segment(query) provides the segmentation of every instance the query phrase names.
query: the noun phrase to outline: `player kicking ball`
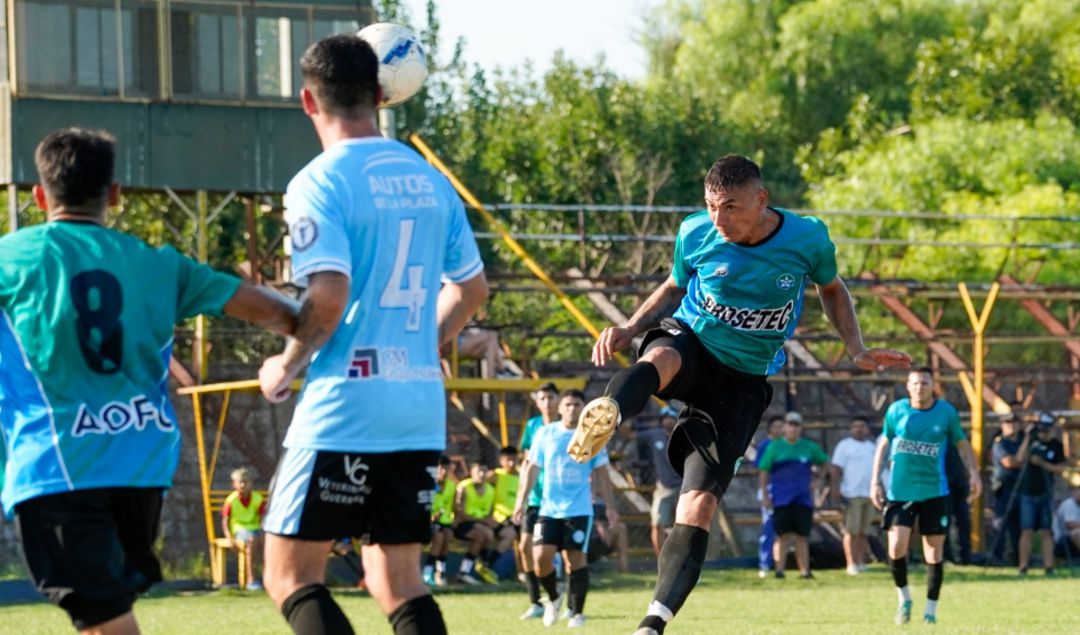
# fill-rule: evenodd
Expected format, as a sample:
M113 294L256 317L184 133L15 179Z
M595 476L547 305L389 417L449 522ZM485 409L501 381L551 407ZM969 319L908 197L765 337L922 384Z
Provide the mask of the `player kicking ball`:
M683 478L674 527L660 553L655 593L637 632L641 635L659 635L685 602L698 579L707 550L709 525L773 393L765 378L784 366L783 342L794 332L800 314L806 277L815 284L825 312L859 369L908 368L911 357L896 351L865 348L849 292L837 273L835 250L824 222L768 206L768 194L758 165L743 156L728 155L715 162L705 178L705 209L682 221L676 240L672 275L658 287L625 325L605 328L593 349L592 361L602 367L639 334L644 334L638 362L614 375L603 396L587 404L568 450L575 460L588 461L607 443L619 423L640 413L652 395L686 402L668 448L671 464Z
M875 452L871 481L871 495L874 505L884 512L884 527L887 531L889 564L899 598L895 623L904 624L910 621L912 601L907 579L907 557L912 530L917 520L923 539L923 553L927 568L927 602L924 614L924 623L936 624L936 610L943 578L944 543L949 530L949 490L944 457L949 443L955 444L969 475L970 486L969 501L979 500L982 488L970 442L964 436L956 409L948 402L935 398L932 371L927 367L910 372L906 386L909 397L895 402L886 410L882 435ZM887 450L891 469L887 493L879 479Z
M554 563L555 553L560 550L571 569L568 588L569 628L585 626L584 606L589 584L587 553L593 521L593 487L605 502L607 519L613 527L619 519L614 506L611 484L606 470L609 460L603 448L592 458L582 463L570 459L567 451L584 403L584 393L571 388L562 394L559 404L560 421L540 428L532 441L528 467L518 493L513 516L514 522L521 522L525 515L527 497L542 471L543 475L539 517L533 529L535 572L548 599L542 601L544 626L553 626L558 619L563 597L558 593Z

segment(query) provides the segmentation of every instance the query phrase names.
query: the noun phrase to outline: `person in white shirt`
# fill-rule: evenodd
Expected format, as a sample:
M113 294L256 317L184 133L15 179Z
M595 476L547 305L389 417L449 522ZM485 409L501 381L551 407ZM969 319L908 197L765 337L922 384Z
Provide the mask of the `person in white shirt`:
M870 497L870 487L875 445L869 438L869 426L866 418L859 416L852 420L850 426L850 437L841 440L834 449L830 467L831 475L831 495L833 503L839 505L842 497L844 505L844 531L843 542L848 574L855 575L864 569L869 550L868 538L875 513Z
M1073 487L1071 495L1060 504L1055 513L1053 525L1053 534L1055 545L1055 552L1067 562L1080 558L1080 487Z

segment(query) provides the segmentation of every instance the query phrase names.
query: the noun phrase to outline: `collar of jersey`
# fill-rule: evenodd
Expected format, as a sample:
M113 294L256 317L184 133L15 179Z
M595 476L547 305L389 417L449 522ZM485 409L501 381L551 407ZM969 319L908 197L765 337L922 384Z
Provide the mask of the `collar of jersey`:
M778 234L785 222L785 215L777 209L770 207L766 207L779 215L779 221L777 225L768 235L758 242L753 244L733 243L741 247L750 248L755 248L765 244Z

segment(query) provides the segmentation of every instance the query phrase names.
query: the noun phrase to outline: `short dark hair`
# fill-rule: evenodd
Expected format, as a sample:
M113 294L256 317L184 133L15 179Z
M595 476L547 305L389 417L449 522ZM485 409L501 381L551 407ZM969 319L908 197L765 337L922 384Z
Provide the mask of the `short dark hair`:
M568 397L573 397L585 402L585 393L579 389L571 388L563 391L560 396L560 399Z
M926 374L930 375L933 380L934 376L934 370L928 366L921 366L910 372L921 374Z
M517 457L518 453L518 449L512 446L505 446L500 449L499 454L500 456L504 456Z
M870 418L865 415L856 415L851 418L851 423L858 421L860 421L869 426L870 422Z
M492 465L486 460L480 459L473 461L470 465L470 469L473 467L478 467L485 470L490 470Z
M767 425L771 426L775 422L779 421L779 422L783 423L785 419L783 415L772 415L767 421Z
M99 206L104 203L110 186L113 182L115 157L115 138L107 131L72 127L53 131L40 142L35 151L35 163L41 184L52 203L74 209Z
M743 156L731 154L720 158L710 167L705 180L705 189L711 191L718 191L741 187L755 181L763 185L763 178L759 166L753 161Z
M446 455L440 455L438 462L438 467L449 467L452 463L450 457Z
M344 117L351 117L373 109L377 106L375 102L378 85L378 60L370 45L354 34L340 34L327 37L310 45L301 58L300 65L304 80L315 95L321 107L331 114Z
M554 382L549 381L543 384L538 388L536 389L535 393L548 392L558 394L558 389Z

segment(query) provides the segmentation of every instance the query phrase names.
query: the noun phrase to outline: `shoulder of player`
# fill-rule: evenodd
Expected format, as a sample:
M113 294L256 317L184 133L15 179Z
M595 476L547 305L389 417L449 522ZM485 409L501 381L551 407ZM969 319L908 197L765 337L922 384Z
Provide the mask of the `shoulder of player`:
M708 215L708 211L703 209L697 212L692 213L685 218L680 224L678 234L680 239L684 241L692 235L707 232L712 226L712 222Z
M784 208L774 207L769 207L784 217L784 231L797 233L805 239L812 239L827 240L829 235L827 225L820 218L813 216L799 214Z

